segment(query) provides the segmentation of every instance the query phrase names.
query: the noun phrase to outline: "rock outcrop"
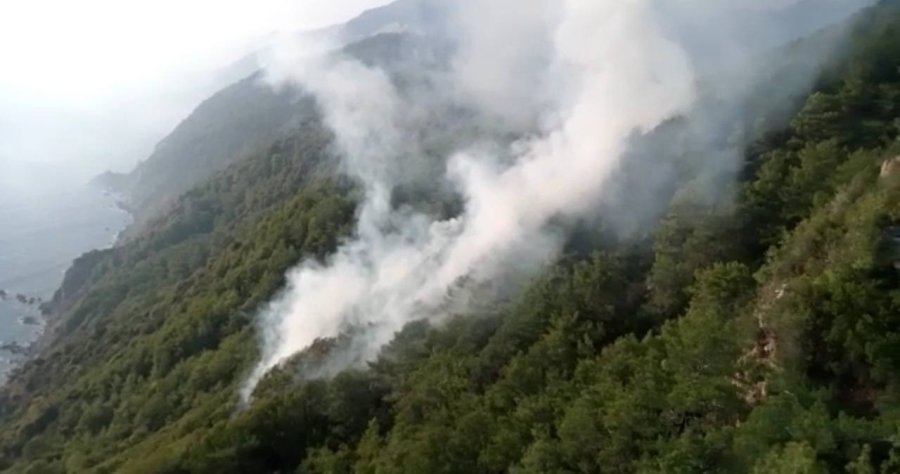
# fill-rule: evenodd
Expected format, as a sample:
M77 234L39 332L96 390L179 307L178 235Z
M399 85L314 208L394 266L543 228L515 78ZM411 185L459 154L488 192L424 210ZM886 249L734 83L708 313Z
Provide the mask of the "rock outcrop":
M886 178L888 177L900 175L900 155L891 159L885 160L882 164L880 174L881 178Z

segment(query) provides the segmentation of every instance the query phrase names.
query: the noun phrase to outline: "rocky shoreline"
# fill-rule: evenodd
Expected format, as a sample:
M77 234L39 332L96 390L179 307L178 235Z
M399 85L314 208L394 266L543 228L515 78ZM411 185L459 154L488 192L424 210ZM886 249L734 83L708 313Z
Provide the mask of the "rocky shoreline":
M15 304L34 313L23 317L19 319L20 323L29 326L42 326L45 318L49 315L50 311L49 305L39 296L31 296L18 292L14 293L4 289L0 289L0 302L10 302ZM0 350L5 350L6 345L0 345Z
M0 288L0 301L14 301L24 306L34 307L44 312L43 308L44 300L39 296L30 296L20 292L14 293Z
M0 289L0 302L4 302L10 305L15 305L26 313L18 318L18 324L35 327L38 332L32 340L25 342L17 340L0 341L0 351L9 366L3 372L0 384L4 383L9 374L27 360L35 355L39 346L39 342L43 335L50 310L48 305L42 297L27 295L23 293Z
M0 290L0 318L7 329L0 341L0 386L6 384L8 377L29 360L39 358L52 342L55 326L59 324L59 314L63 314L71 303L80 295L84 281L89 278L92 266L98 255L119 244L123 230L133 221L132 210L123 195L110 187L105 188L98 182L88 184L89 190L84 201L94 207L103 207L102 211L89 214L98 217L99 226L83 232L93 239L99 234L107 234L107 238L100 237L93 241L93 248L79 248L65 247L75 256L67 262L41 263L48 266L54 264L65 265L62 279L52 284L40 284L41 290L11 283L16 275L6 275L5 282ZM32 245L57 245L52 239L44 239ZM14 253L20 252L15 247L4 250ZM121 211L131 217L127 219L118 215ZM52 294L44 291L51 286L55 287ZM53 219L55 215L48 215L47 219ZM66 247L66 241L58 244Z
M36 347L34 343L24 344L15 341L0 344L0 351L4 351L9 353L15 356L27 357L31 355L35 347Z

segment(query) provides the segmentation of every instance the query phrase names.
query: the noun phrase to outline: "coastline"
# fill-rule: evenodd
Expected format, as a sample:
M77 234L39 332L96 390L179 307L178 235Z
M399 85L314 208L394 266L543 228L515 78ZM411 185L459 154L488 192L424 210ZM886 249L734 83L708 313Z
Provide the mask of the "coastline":
M65 203L43 208L28 209L23 213L34 228L23 236L7 236L5 248L0 249L0 260L13 261L14 265L6 265L0 290L0 385L4 384L18 368L41 352L56 320L60 317L64 306L55 301L75 266L86 256L94 252L108 250L118 245L124 230L133 223L134 217L121 195L103 189L90 182L78 189L79 194L73 204ZM13 218L8 221L15 226L17 219ZM69 218L68 222L62 222L61 216ZM70 197L66 195L57 200Z

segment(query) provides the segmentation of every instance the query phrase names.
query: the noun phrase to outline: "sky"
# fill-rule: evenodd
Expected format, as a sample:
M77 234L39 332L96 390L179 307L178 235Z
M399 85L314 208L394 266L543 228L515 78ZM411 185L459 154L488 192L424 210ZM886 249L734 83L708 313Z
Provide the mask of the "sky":
M224 85L218 72L260 45L272 33L313 29L345 21L366 9L385 4L387 0L0 0L0 173L9 181L12 172L43 179L53 173L62 179L85 181L106 170L127 171L151 154L153 147L202 101ZM790 4L799 0L768 0L776 4ZM832 0L828 3L857 3L861 0ZM733 0L755 6L757 0Z
M14 165L35 164L73 173L80 179L109 167L124 172L145 156L199 101L215 91L208 77L257 47L262 39L274 32L313 29L344 21L367 9L387 1L381 0L23 0L0 2L0 172L8 174Z

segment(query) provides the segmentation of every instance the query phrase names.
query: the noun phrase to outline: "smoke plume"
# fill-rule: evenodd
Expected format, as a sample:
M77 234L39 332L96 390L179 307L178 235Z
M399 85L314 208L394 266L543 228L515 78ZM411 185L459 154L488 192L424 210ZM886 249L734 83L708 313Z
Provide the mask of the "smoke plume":
M633 141L671 119L689 114L698 100L698 68L715 69L708 58L732 57L738 39L717 28L704 36L684 20L691 11L704 11L705 18L722 20L795 3L784 0L727 3L716 0L655 1L651 0L465 0L457 2L447 20L455 48L448 77L451 98L530 133L498 152L495 148L463 143L446 159L446 179L463 199L463 212L445 221L391 203L391 194L403 174L402 157L410 155L405 133L417 109L386 72L340 54L306 54L310 48L290 44L268 69L272 81L293 83L316 97L328 126L333 130L345 172L359 181L364 192L355 235L325 263L305 262L289 272L287 288L261 313L262 358L242 390L243 399L248 401L256 384L270 370L318 340L358 328L352 352L334 360L329 371L372 360L404 324L423 318L438 322L449 315L443 307L450 291L462 281L486 282L507 276L510 268L537 269L558 255L565 236L550 223L559 219L575 219L593 212ZM711 51L717 44L729 50Z

